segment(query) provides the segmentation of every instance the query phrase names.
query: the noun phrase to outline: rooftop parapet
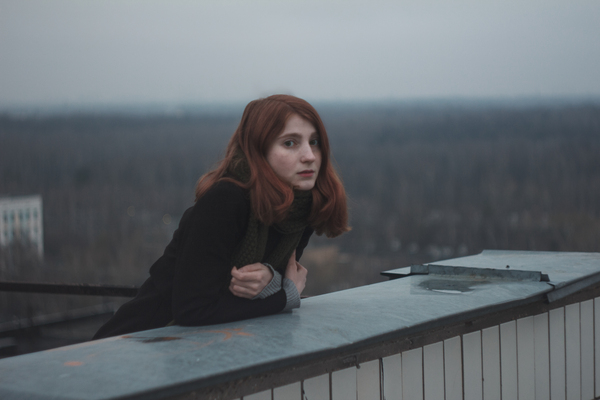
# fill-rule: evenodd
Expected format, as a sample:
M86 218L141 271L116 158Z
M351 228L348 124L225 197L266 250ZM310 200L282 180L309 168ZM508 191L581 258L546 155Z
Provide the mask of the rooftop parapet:
M286 386L299 392L291 397L273 395L274 399L299 398L301 390L313 390L306 384L312 377L329 376L329 390L336 399L336 373L354 368L355 397L361 398L360 365L373 366L374 388L379 391L375 398L399 385L392 376L381 371L396 355L405 354L409 364L408 352L463 335L463 337L522 318L542 314L567 304L592 299L600 295L600 253L571 253L504 251L485 251L478 255L437 262L433 265L387 271L385 275L403 278L304 299L301 308L292 312L232 323L201 327L173 326L111 338L0 360L0 399L43 399L66 398L93 399L154 399L165 398L232 399L258 392L271 393L271 388ZM470 390L469 357L460 358L464 392ZM411 381L406 377L398 375L407 391ZM468 339L464 339L462 349L468 357ZM427 386L415 382L415 391ZM481 375L482 361L477 361Z

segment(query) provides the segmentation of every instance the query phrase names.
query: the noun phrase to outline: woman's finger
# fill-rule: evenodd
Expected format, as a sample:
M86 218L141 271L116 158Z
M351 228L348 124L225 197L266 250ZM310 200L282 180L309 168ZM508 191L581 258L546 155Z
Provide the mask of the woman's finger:
M249 264L239 269L241 271L247 272L258 271L271 271L268 267L261 263L255 263L253 264Z
M234 286L240 288L245 293L249 294L253 297L260 293L260 291L264 288L265 284L259 281L250 281L240 280L234 277L233 276L230 282L230 287Z
M232 276L235 276L242 280L263 280L272 278L273 274L269 268L259 263L255 264L251 264L239 269L232 269Z
M249 287L268 284L272 278L272 276L264 274L256 273L249 273L236 276L232 276L232 280L235 279L238 284Z
M303 273L306 274L307 274L308 270L299 263L297 263L298 269L298 271Z
M264 271L258 270L246 269L246 267L240 269L232 270L232 277L235 277L243 281L260 280L261 277L265 275ZM269 273L271 272L265 267Z
M230 292L236 296L239 297L251 299L251 298L255 297L255 294L254 294L246 288L237 285L231 284L229 288Z
M256 292L260 286L260 282L245 282L237 280L233 279L232 278L231 284L244 289L252 292Z
M255 273L252 273L244 272L237 270L239 271L232 272L232 278L235 278L241 281L247 281L256 279L255 277Z

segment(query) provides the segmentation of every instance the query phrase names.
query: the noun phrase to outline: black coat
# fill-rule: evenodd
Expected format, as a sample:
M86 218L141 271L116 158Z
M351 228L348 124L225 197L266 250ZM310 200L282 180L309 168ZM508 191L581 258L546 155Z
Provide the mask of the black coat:
M218 182L194 206L186 210L172 239L162 255L150 268L150 276L141 287L137 296L122 306L115 314L95 335L96 339L166 326L172 320L178 325L195 326L217 324L277 313L284 309L286 302L286 295L283 289L268 298L251 300L234 296L229 290L231 263L231 256L245 234L250 212L250 201L245 190L230 182ZM276 230L270 228L265 255L271 254L281 236ZM309 226L305 231L296 250L296 258L298 261L313 231ZM284 276L286 271L278 271Z

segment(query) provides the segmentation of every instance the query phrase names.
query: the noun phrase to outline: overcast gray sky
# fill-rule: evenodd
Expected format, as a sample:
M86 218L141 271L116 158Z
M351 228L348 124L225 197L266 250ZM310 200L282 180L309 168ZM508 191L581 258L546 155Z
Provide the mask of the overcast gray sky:
M246 0L0 0L0 107L92 104L240 102L277 92L289 93L311 100L362 100L495 97L600 96L600 0L459 0L340 1Z

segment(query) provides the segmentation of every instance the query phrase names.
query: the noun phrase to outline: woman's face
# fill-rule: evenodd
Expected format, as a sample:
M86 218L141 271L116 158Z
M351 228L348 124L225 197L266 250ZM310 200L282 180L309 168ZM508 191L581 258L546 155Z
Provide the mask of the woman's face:
M285 182L290 184L294 189L303 190L311 190L315 184L321 164L321 159L320 138L315 128L311 123L295 114L288 118L283 131L274 141L270 146L267 152L266 157L267 161L277 176Z

